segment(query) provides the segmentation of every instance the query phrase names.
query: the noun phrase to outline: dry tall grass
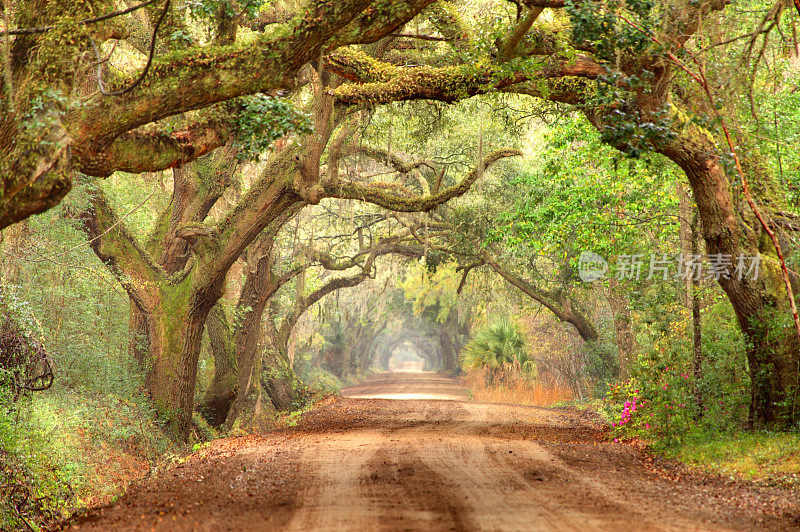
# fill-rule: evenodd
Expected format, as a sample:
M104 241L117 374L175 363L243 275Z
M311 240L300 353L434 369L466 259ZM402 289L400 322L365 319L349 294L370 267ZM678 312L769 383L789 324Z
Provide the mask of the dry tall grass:
M474 399L478 401L488 402L518 404L538 406L547 406L560 401L567 401L573 399L573 393L568 387L555 383L544 384L538 380L512 374L506 375L501 379L490 379L486 370L474 370L467 373L462 379L463 383L469 388Z

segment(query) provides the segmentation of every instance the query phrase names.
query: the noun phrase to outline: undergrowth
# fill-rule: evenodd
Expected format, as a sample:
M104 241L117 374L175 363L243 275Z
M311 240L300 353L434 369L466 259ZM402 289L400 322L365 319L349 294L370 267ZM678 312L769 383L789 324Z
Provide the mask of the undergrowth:
M682 444L667 450L666 455L698 468L723 474L728 476L791 486L800 488L800 433L796 432L787 433L783 432L759 431L755 432L739 432L726 434L712 433L696 434L689 438Z
M529 374L521 374L514 372L505 372L499 377L495 371L483 368L469 371L466 375L462 377L462 381L469 389L472 397L475 401L545 406L572 400L573 394L568 387L551 384L545 385Z
M656 336L641 349L630 380L609 384L606 398L600 406L600 412L612 427L611 436L615 442L634 439L645 442L655 451L695 467L737 478L798 485L800 478L800 432L746 431L749 396L749 379L743 339L736 325L729 305L721 302L706 309L703 316L703 360L698 372L694 370L693 361L691 322L688 316L674 324L670 331Z
M13 430L3 438L0 459L0 491L10 494L0 502L0 528L7 530L47 528L79 508L95 506L107 503L123 493L130 481L143 475L167 452L173 450L173 445L154 422L152 413L148 408L129 399L103 394L84 394L61 387L54 388L16 401L12 409L6 408L2 424Z

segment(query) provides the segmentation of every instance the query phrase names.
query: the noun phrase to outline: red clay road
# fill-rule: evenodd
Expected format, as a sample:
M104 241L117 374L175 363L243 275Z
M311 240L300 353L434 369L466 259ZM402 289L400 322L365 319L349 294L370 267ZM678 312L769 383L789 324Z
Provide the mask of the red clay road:
M657 458L632 445L610 443L602 428L588 415L571 410L474 403L455 380L429 373L382 374L362 385L343 390L343 397L329 400L304 416L298 426L258 436L217 440L185 461L135 485L116 505L96 511L72 526L84 530L288 530L297 531L320 530L537 530L541 531L732 530L800 530L800 494L784 488L765 487L709 476Z

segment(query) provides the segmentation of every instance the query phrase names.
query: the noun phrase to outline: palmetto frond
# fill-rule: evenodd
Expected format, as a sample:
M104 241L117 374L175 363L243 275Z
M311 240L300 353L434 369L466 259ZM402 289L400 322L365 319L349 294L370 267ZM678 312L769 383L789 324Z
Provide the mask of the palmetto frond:
M499 318L482 328L464 348L460 354L461 362L464 367L477 369L483 367L492 368L513 367L520 371L528 372L533 370L533 362L525 351L525 342L515 323L506 318Z

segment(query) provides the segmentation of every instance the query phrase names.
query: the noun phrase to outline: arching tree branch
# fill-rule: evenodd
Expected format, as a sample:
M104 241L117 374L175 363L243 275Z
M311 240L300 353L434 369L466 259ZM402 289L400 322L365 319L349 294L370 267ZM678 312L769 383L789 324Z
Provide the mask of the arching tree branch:
M326 56L326 69L352 82L343 85L332 91L338 102L353 104L358 103L376 104L419 99L429 99L447 102L453 102L527 81L534 81L571 76L593 79L607 74L606 68L584 55L577 55L569 60L555 56L543 60L537 67L508 69L499 64L485 61L478 64L439 68L426 66L414 67L399 67L373 59L365 54L348 50L339 50Z
M502 265L488 253L483 253L482 258L493 270L511 284L549 310L560 320L572 324L585 342L593 341L599 338L598 332L589 319L576 309L574 304L566 295L559 293L551 293L541 289L518 275L508 268Z
M481 172L479 168L474 168L460 183L437 194L425 197L407 197L391 192L392 186L380 183L365 184L348 181L336 180L324 184L325 193L326 197L349 199L356 199L378 205L394 211L403 212L413 212L428 211L456 197L463 195L478 178ZM523 155L518 149L503 149L495 152L486 157L483 162L483 168L487 168L504 158Z
M90 247L116 277L140 309L144 311L151 311L151 291L157 289L158 284L166 280L165 273L152 259L118 217L102 190L93 191L89 205L81 212L72 215L80 221L84 232L89 240Z

